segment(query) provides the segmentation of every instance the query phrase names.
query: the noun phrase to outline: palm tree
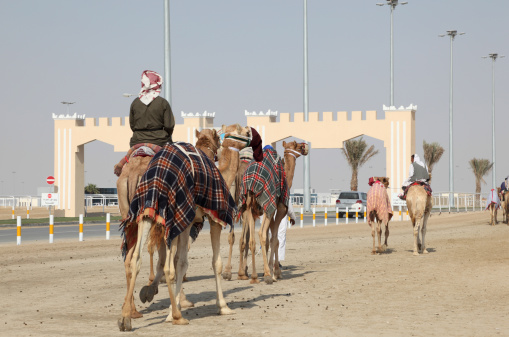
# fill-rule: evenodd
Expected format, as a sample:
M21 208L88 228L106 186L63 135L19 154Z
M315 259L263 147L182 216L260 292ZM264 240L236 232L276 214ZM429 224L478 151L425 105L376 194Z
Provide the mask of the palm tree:
M423 141L423 147L425 164L427 165L429 172L430 177L430 181L431 181L432 171L435 164L439 161L445 150L444 149L440 144L436 142L432 143L427 143L424 139Z
M89 183L85 188L85 194L99 194L100 192L96 185L94 184Z
M486 182L483 177L488 174L491 170L493 166L493 162L492 164L488 159L480 159L474 158L469 161L469 163L471 168L474 174L476 181L476 194L480 194L481 192L481 182L485 184L486 184Z
M377 154L378 154L378 150L375 150L373 145L367 149L367 143L361 138L357 140L349 140L344 142L344 146L342 149L344 155L348 163L352 170L352 175L351 179L350 188L353 191L357 191L358 185L358 172L359 168L365 164L370 158Z

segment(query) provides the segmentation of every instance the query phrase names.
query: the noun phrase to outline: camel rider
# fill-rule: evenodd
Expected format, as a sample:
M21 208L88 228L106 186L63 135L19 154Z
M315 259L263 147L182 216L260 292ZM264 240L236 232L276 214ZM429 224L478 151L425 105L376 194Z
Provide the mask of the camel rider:
M420 158L416 153L411 156L411 164L409 168L409 177L405 181L402 187L404 191L408 186L414 182L423 182L427 183L430 178L427 166L422 162Z
M509 176L508 177L507 176L503 182L502 181L501 188L501 193L503 193L509 190L509 186L508 182Z
M138 146L142 144L151 148L155 152L167 143L173 143L172 136L175 124L175 120L169 102L165 99L159 96L163 82L161 75L154 71L146 70L142 72L141 81L141 89L137 98L131 103L129 118L130 127L133 132L133 135L130 140L130 150L127 156L120 161L114 168L114 173L119 176L125 163L133 151L133 147Z
M508 182L509 176L505 178L505 179L502 183L500 189L500 199L503 201L505 201L505 193L509 190L509 186Z

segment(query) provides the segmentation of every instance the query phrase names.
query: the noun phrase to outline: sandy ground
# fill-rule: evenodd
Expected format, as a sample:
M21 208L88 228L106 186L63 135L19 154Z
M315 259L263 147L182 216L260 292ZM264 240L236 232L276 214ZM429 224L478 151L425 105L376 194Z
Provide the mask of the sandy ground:
M142 304L136 296L136 304L145 317L133 321L134 332L119 332L117 326L125 293L125 280L119 240L96 239L79 243L73 240L50 245L46 243L24 243L20 246L0 244L0 290L3 310L0 314L0 336L183 336L359 336L509 336L509 226L500 223L495 227L488 226L488 212L434 215L429 221L427 239L429 255L412 256L412 230L409 222L391 222L390 227L389 250L381 255L370 255L372 242L369 227L365 223L311 228L293 228L288 231L287 254L282 280L272 285L252 285L247 281L236 281L238 251L235 247L234 281L223 281L223 290L230 307L237 313L231 316L217 316L215 306L215 285L212 276L209 233L202 233L190 250L189 282L185 283L185 291L196 306L184 311L183 315L191 321L189 326L175 326L164 322L168 312L169 300L165 284L161 285L153 303ZM148 279L148 254L144 254L142 269L136 287L136 295ZM226 261L226 230L222 236L222 258ZM262 271L261 257L257 259L258 272Z

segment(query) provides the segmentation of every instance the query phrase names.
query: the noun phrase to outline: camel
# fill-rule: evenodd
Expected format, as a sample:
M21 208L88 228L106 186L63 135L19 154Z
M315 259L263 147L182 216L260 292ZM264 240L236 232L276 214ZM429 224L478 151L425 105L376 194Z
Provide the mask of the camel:
M485 209L486 210L490 209L490 217L491 215L490 221L490 225L493 226L498 223L497 216L497 211L499 207L500 209L500 200L498 196L498 192L497 194L493 188L489 193L487 199L487 203Z
M503 213L503 217L502 222L507 223L505 224L509 225L509 221L508 217L509 211L509 204L508 200L509 196L509 191L506 191L502 192L500 187L497 187L497 191L499 196L500 201L500 205Z
M248 280L246 262L247 256L246 241L249 234L249 247L252 257L252 271L250 283L259 283L255 265L255 253L256 245L254 233L256 219L263 213L264 217L259 233L260 242L262 247L264 266L264 281L269 285L281 277L278 258L278 247L279 243L277 235L280 222L287 213L287 199L293 180L296 158L301 155L308 155L308 147L306 143L283 142L284 152L284 162L278 157L276 152L270 149L264 151L264 160L260 163L251 163L244 173L240 195L242 207L238 210L242 216L243 234L239 242L240 252L240 258L238 279ZM267 242L269 228L272 234L271 241ZM270 258L267 257L269 245L270 247Z
M166 144L150 164L140 182L131 204L128 218L122 221L123 237L123 256L131 256L130 268L131 276L127 292L122 309L122 315L117 321L120 331L132 331L131 319L134 285L141 266L141 257L142 249L152 228L164 226L166 240L159 250L160 256L163 256L162 247L165 251L164 267L158 262L156 276L152 285L156 287L164 271L171 303L171 311L166 320L178 325L188 324L190 322L183 318L181 312L180 297L182 281L188 266L187 253L191 228L197 224L202 223L205 216L209 219L211 230L211 239L213 254L212 261L216 283L217 306L221 315L226 315L234 313L227 305L222 292L220 274L223 267L219 253L221 229L227 225L231 225L236 212L235 205L224 180L213 162L190 144L184 143Z
M391 204L387 193L387 189L389 185L389 178L385 177L373 177L369 179L371 187L367 194L367 209L368 223L371 228L373 242L372 255L377 255L377 250L375 242L376 237L378 234L378 252L379 254L385 251L388 245L389 229L389 222L393 215ZM385 237L384 246L381 245L382 230L381 226L383 222L385 229Z
M234 197L235 203L237 204L240 198L240 186L242 182L242 177L246 169L253 159L253 151L249 146L240 151L239 155L240 157L239 168L238 168L234 184L231 189L231 193ZM226 264L222 275L224 280L231 280L232 275L231 271L232 269L231 258L232 260L233 247L235 240L234 230L231 230L228 237L229 248L229 252L228 259ZM244 230L244 227L241 228ZM241 234L244 235L244 233Z
M129 209L129 205L135 193L138 183L145 172L152 157L132 157L128 164L123 167L121 175L117 181L117 185L119 200L119 206L122 218L126 219ZM143 287L140 293L140 298L143 303L152 301L153 297L158 291L155 280L153 259L154 249L158 250L162 248L163 234L161 228L154 227L151 232L149 238L148 249L150 257L150 264L149 287ZM196 147L204 152L213 161L219 147L219 137L215 129L205 129L200 132L196 129L196 136L197 140ZM250 138L250 128L243 128L236 124L228 126L223 126L223 132L226 131L230 137L232 135L238 138L246 137ZM127 254L125 261L125 265L127 284L128 289L131 276L130 267L132 254ZM236 152L235 149L241 146L239 142L226 142L225 145L231 145L225 150L225 154L230 151ZM137 311L134 302L130 305L133 311L130 317L137 318L144 316ZM188 302L182 290L181 295L181 303L186 307L192 307L194 303ZM163 249L158 262L163 266L165 257ZM229 157L236 158L234 154ZM223 166L228 168L228 164Z
M425 240L427 220L428 220L432 206L432 199L423 186L417 184L410 187L407 193L406 200L408 213L412 222L414 235L414 242L413 255L418 256L420 253L425 254L429 253L426 249ZM419 231L421 231L422 239L422 244L419 236Z

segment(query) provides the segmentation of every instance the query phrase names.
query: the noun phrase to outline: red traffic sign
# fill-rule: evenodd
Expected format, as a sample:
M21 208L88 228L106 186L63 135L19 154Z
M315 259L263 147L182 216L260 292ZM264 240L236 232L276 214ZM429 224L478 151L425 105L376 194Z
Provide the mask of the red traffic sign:
M52 176L48 176L46 182L49 184L54 184L55 180L56 179Z
M48 198L52 198L52 195L50 194L47 195Z

